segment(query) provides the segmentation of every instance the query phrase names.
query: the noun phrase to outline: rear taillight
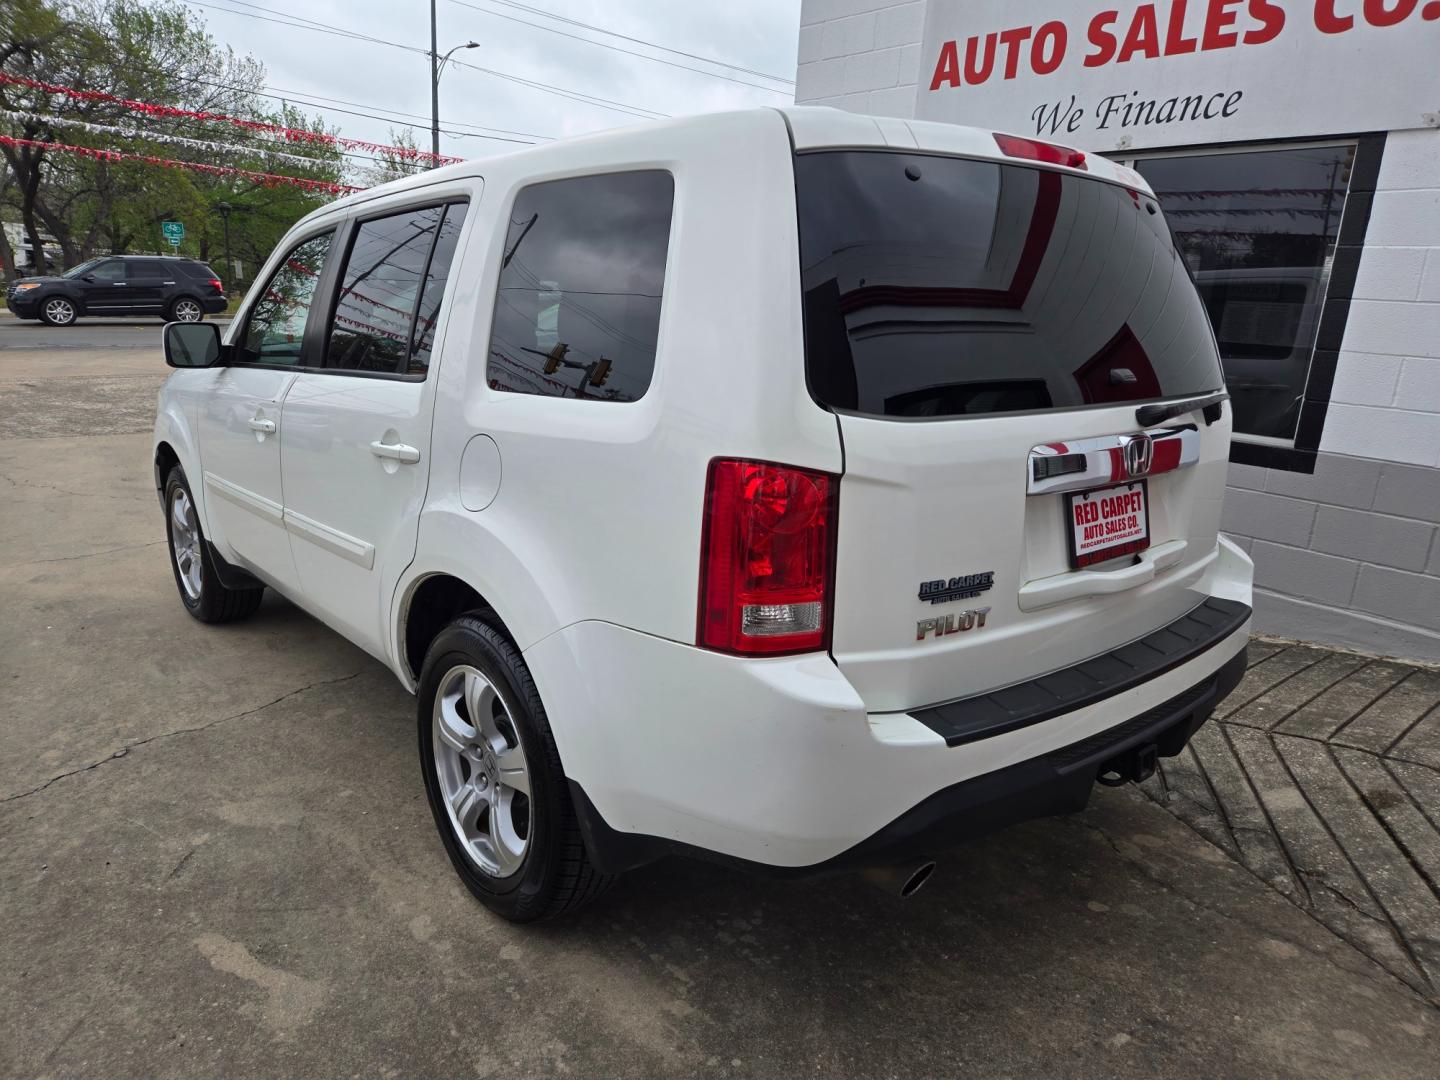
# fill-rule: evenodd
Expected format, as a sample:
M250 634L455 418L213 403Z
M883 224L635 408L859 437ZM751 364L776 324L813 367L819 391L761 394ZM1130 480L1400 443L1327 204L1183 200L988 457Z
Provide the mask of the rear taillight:
M207 283L211 286L219 293L223 293L223 286L221 280L217 278L211 278Z
M994 138L1001 151L1008 156L1086 170L1086 156L1082 151L1056 144L1000 133L994 133Z
M833 570L838 478L826 473L761 462L717 459L709 464L702 535L697 643L704 648L730 653L771 655L828 649L832 612Z

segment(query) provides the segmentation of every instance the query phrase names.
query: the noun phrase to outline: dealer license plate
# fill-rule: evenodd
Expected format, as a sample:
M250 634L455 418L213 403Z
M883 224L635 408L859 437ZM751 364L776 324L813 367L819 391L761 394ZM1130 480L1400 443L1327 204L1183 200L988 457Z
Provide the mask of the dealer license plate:
M1142 551L1150 546L1147 487L1144 479L1129 483L1067 495L1067 518L1070 529L1070 555L1072 567L1078 569L1121 556Z

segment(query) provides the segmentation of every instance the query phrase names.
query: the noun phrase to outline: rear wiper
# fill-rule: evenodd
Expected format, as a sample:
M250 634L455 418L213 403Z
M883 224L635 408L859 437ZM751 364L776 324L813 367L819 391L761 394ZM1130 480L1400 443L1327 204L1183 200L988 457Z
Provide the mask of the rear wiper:
M1204 410L1204 419L1208 427L1220 418L1222 403L1230 397L1225 390L1204 396L1170 403L1157 403L1140 406L1136 412L1137 423L1143 428L1147 428L1184 414L1198 410Z

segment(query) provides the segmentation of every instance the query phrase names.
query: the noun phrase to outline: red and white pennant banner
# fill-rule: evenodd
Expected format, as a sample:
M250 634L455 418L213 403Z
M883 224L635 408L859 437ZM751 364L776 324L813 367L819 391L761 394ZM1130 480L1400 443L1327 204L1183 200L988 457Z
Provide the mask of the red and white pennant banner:
M406 160L431 162L438 165L461 162L462 158L435 154L415 148L376 143L230 116L226 114L192 110L123 98L106 92L79 89L0 72L0 84L22 86L53 94L61 94L76 100L100 101L119 105L132 111L155 117L186 118L210 122L224 122L247 130L268 134L292 143L321 143L340 147L344 149L387 154Z
M257 154L299 164L307 167L324 166L329 167L335 164L321 159L288 153L266 146L249 147L151 132L138 128L94 123L62 117L16 110L0 109L0 117L45 124L54 127L66 127L79 129L96 134L116 135L124 138L146 140L211 152Z
M15 147L27 147L67 153L107 162L135 162L161 167L186 170L214 176L233 176L248 179L266 187L292 186L333 195L348 194L365 189L351 185L256 171L230 166L216 165L163 158L149 155L12 137L0 134L0 145Z

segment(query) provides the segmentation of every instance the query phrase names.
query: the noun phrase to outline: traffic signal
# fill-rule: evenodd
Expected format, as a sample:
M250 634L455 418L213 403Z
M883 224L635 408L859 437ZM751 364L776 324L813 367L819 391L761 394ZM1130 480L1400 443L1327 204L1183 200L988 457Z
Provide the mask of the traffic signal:
M606 380L611 370L612 364L610 360L602 356L596 364L591 374L589 381L592 385L598 386L603 384Z
M568 344L562 342L556 344L547 355L547 359L543 370L546 375L554 374L570 349Z

